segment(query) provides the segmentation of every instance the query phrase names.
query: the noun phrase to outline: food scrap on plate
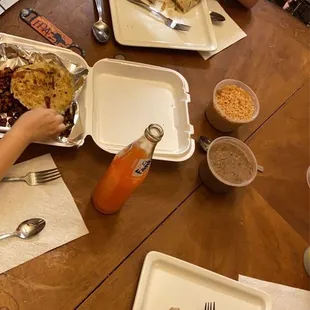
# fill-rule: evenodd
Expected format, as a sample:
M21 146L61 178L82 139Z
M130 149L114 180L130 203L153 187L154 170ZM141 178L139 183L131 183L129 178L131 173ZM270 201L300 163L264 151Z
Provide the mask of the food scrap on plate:
M186 13L192 8L200 2L202 0L148 0L150 4L162 3L161 7L161 11L171 8L182 13Z

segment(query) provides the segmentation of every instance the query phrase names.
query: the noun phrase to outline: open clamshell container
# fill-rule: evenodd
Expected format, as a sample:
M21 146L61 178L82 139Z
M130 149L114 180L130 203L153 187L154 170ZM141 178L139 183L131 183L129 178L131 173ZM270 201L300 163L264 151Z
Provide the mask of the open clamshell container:
M171 69L133 62L110 59L99 60L93 67L89 67L85 60L77 54L69 50L22 38L0 33L0 42L9 43L19 45L26 49L34 50L44 53L50 52L56 54L65 62L67 60L90 69L85 86L78 99L80 120L73 130L79 131L82 127L82 139L78 145L82 145L86 136L90 135L101 149L114 154L118 153L121 149L141 136L148 125L155 122L164 128L164 136L161 142L157 145L154 155L154 159L179 162L191 157L195 149L195 143L191 136L195 131L189 120L188 104L190 100L188 83L182 75ZM71 146L67 144L55 142L50 144L65 147Z

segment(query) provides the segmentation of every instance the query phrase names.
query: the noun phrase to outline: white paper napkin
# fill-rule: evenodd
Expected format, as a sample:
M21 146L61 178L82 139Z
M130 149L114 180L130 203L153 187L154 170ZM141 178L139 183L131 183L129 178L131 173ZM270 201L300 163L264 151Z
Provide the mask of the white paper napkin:
M32 218L43 218L46 222L46 226L38 235L26 240L22 240L15 237L0 240L0 274L12 268L30 260L46 252L84 235L88 233L87 227L86 227L78 209L68 189L61 178L52 182L43 185L30 187L25 182L3 183L0 182L0 195L1 199L0 208L0 234L14 231L18 224L27 219ZM49 154L30 160L14 166L10 171L8 175L15 175L19 176L24 175L29 172L55 168L55 164L51 156Z
M295 288L273 283L260 280L240 275L239 276L239 282L243 283L247 285L261 290L267 293L271 296L272 300L272 310L310 310L310 292L303 290Z
M210 52L199 52L205 60L209 58L223 50L238 41L247 36L245 32L235 23L216 0L208 0L208 7L210 11L214 11L219 13L223 15L226 19L226 21L222 23L213 23L214 30L217 41L218 46L216 51Z

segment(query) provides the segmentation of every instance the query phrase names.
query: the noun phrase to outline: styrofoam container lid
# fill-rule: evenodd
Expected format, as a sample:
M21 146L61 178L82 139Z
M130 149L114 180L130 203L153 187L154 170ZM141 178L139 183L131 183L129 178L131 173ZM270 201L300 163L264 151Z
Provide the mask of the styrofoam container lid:
M90 134L98 146L108 152L116 154L124 147L140 137L144 133L144 129L151 123L156 123L164 128L164 137L155 150L154 159L173 161L183 161L191 157L195 149L195 143L191 136L194 131L189 119L188 104L190 100L188 83L182 75L175 71L170 69L144 64L112 59L103 59L97 62L93 67L89 67L83 58L77 54L69 50L34 41L8 35L0 33L1 41L9 43L25 45L42 52L52 52L61 57L88 67L89 73L86 84L78 99L82 124L85 129L85 137ZM58 143L52 143L56 145L65 146Z

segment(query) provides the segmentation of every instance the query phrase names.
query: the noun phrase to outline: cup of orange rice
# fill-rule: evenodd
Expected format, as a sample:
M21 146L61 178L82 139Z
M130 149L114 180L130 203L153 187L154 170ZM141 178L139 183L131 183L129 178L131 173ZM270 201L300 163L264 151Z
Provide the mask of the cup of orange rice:
M215 88L213 94L213 102L208 105L206 111L206 116L213 127L222 132L232 132L240 126L251 122L258 116L260 107L257 96L251 88L245 84L239 81L231 79L227 79L218 83Z

